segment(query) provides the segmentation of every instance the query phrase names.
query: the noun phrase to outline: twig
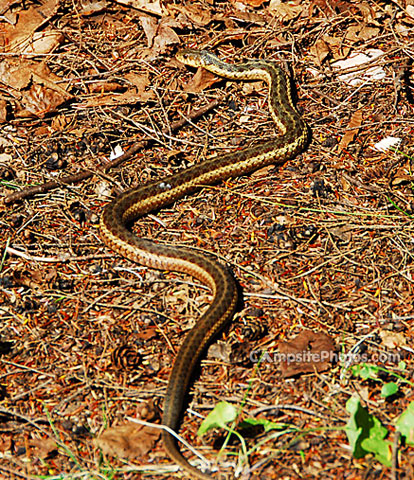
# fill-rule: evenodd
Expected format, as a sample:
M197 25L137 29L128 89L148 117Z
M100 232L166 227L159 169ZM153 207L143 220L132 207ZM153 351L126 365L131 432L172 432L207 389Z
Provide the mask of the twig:
M18 192L8 195L4 200L4 204L10 204L40 193L44 193L52 189L57 188L63 184L74 184L91 177L96 173L92 171L82 171L79 173L64 177L56 181L47 182L41 185L26 188ZM166 134L172 131L176 131L190 121L194 121L219 105L222 99L215 99L206 106L196 110L191 111L187 117L172 123L169 129L163 129L161 133ZM149 145L152 140L145 140L134 145L124 154L108 163L97 171L103 173L121 164L132 157L136 153Z
M100 258L111 258L111 255L105 254L94 254L82 256L72 256L66 253L62 253L57 255L53 257L43 257L31 255L19 250L12 248L7 245L4 251L8 254L17 256L31 262L59 263L64 263L78 261L89 261Z
M368 185L351 176L346 174L347 173L342 173L342 175L347 181L355 186L368 191L376 193L380 193L380 189L374 186L370 185Z
M39 476L33 476L25 472L25 473L20 472L14 469L0 465L0 472L5 472L7 473L7 477L5 476L4 478L13 478L12 476L13 474L16 478L18 477L22 478L26 480L38 480Z
M195 455L201 460L203 461L205 465L209 466L210 462L181 436L177 434L174 430L169 427L165 425L161 425L148 422L142 420L137 418L126 417L128 421L139 424L139 425L143 425L147 427L165 430L173 436L178 440L185 446Z
M392 459L391 476L392 480L398 480L398 461L399 443L401 435L401 432L397 431L395 434L392 451Z
M53 436L46 430L42 427L37 424L36 421L27 416L12 410L9 410L4 408L0 408L0 414L2 414L11 417L15 417L26 422L27 423L33 426L38 430L48 437L53 439L55 440ZM43 417L42 419L37 420L40 421L44 421Z
M323 415L308 409L306 409L296 405L282 404L272 405L264 407L260 407L249 412L250 415L255 416L263 412L268 412L272 410L292 410L307 414L312 416L316 416L322 418L328 418Z

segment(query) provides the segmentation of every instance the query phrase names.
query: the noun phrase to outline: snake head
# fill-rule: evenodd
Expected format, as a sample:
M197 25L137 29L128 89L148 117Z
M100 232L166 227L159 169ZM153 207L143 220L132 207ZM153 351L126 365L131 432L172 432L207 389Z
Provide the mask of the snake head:
M176 59L186 65L196 67L204 67L210 64L216 56L205 50L200 50L188 48L189 49L184 49L180 51L176 54Z

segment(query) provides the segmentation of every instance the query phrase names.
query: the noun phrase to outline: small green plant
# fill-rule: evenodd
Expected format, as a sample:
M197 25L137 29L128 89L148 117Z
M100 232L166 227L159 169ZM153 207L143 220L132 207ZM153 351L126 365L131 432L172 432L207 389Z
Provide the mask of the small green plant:
M238 415L238 410L232 405L227 402L220 402L203 421L199 428L197 434L201 436L213 428L222 428L234 434L240 438L239 433L226 425L229 423L235 421ZM274 422L264 419L247 418L240 422L238 426L240 430L254 426L261 425L266 433L271 430L286 430L287 428L291 429L291 426L287 424Z
M227 430L231 430L227 426L228 423L235 421L238 415L238 411L237 408L227 402L219 402L215 407L210 413L203 421L198 430L197 435L201 436L210 430L214 428L222 428Z
M407 445L414 446L414 402L411 402L405 411L401 415L396 422L396 429L401 435L404 438Z
M391 396L398 392L398 384L395 382L389 382L385 383L379 376L379 372L383 372L398 379L400 383L406 383L414 387L414 383L409 381L400 375L388 369L375 365L363 363L362 364L358 364L351 367L351 371L354 376L360 377L365 380L368 379L375 381L382 382L383 386L381 391L381 395L384 399ZM406 367L406 363L402 361L398 365L399 370L404 371Z
M253 426L262 425L265 432L272 430L283 430L270 438L272 438L294 431L298 431L298 429L289 425L272 422L265 419L246 418L237 424L238 430L235 430L236 423L241 413L243 406L252 387L252 384L265 353L263 352L255 368L254 373L249 383L249 386L241 404L238 408L226 402L220 402L215 407L203 421L197 433L200 437L210 430L216 428L221 428L228 432L228 435L222 446L223 451L233 433L239 439L243 453L239 457L240 464L247 459L250 452L247 449L245 441L240 431L242 431ZM254 448L260 447L261 443L258 443Z
M362 407L359 398L355 397L351 397L346 404L346 409L351 415L346 428L346 432L354 458L363 458L366 454L371 453L375 455L376 459L386 466L391 466L392 452L392 443L386 439L388 432L387 430L376 417L368 413L366 409Z
M239 462L243 463L254 450L259 448L265 442L273 439L285 434L299 431L299 429L287 424L274 422L264 419L246 418L237 425L237 431L233 428L240 412L236 407L226 402L220 402L203 421L198 431L198 435L201 436L210 430L216 428L222 428L227 431L229 435L234 434L240 441L242 450L242 454L239 458ZM257 425L261 425L266 433L272 430L280 430L263 441L256 444L252 449L248 451L245 441L241 433L245 430ZM223 445L222 450L224 449L228 441L228 436ZM231 428L227 425L231 423Z
M351 416L346 427L346 432L355 458L363 458L367 453L372 453L376 459L386 466L391 466L392 451L391 449L392 443L387 439L389 432L386 427L381 424L380 420L368 412L361 404L359 398L353 397L347 401L346 407ZM365 380L368 379L382 383L381 396L387 398L397 393L399 388L399 384L404 383L414 386L414 384L399 374L391 370L375 365L364 363L352 366L351 370L354 375ZM394 423L396 429L401 435L407 445L414 445L414 402L411 402L407 408ZM380 371L397 379L397 382L384 382L379 375ZM399 370L404 371L406 367L405 361L398 364Z
M234 435L240 440L245 458L254 450L267 441L288 433L296 433L301 435L318 430L332 430L328 427L305 431L287 424L273 422L266 419L259 419L247 417L238 423L236 432L235 425L241 410L226 402L220 402L203 421L198 431L198 435L201 436L213 428L221 428ZM346 408L350 415L349 421L343 429L346 433L354 458L361 458L370 453L383 465L390 467L392 462L392 442L388 439L389 431L378 418L371 414L362 406L358 397L351 397L346 404ZM380 394L383 398L387 398L397 393L400 384L406 383L414 387L414 384L396 372L375 365L365 364L360 364L352 367L352 372L355 376L384 383ZM406 445L414 446L414 402L411 402L408 407L394 422L395 430L400 433ZM252 450L248 451L242 434L244 428L261 425L266 432L278 430L267 439L257 444ZM385 382L378 376L381 371L396 378L397 382ZM398 369L404 371L406 367L405 362L399 362Z
M367 411L361 404L359 398L355 397L351 397L346 404L347 411L351 414L346 430L347 436L355 458L361 458L370 453L374 454L376 459L386 466L391 466L392 452L392 442L386 439L389 433L386 427L384 427L378 419ZM407 408L394 423L397 431L401 434L407 445L414 445L414 402L411 402Z

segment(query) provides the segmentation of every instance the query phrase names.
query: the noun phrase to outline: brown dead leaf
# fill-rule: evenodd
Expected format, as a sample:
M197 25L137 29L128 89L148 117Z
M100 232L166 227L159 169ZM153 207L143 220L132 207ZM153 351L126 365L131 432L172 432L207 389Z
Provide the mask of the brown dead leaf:
M155 15L160 16L164 13L164 8L161 4L161 0L156 0L152 1L148 0L117 0L117 2L124 5L128 5L138 10L146 12Z
M211 9L204 8L200 5L188 3L187 5L182 6L176 5L172 5L171 8L179 12L184 15L194 24L198 26L205 26L209 24L213 19L211 13Z
M153 428L136 424L130 421L127 425L112 427L104 431L99 437L94 440L94 444L101 449L104 454L124 458L131 460L137 458L147 455L154 447L160 436L160 430Z
M52 119L51 126L52 130L55 131L62 131L66 129L71 123L73 119L70 117L63 115L57 115Z
M76 105L80 108L87 108L99 106L108 106L129 105L138 103L143 102L142 97L133 89L126 92L116 95L112 93L105 94L90 98Z
M268 16L262 11L257 12L247 11L237 11L231 16L234 18L244 23L249 23L253 24L262 25L268 24ZM235 28L231 28L234 32L231 37L227 37L235 40L244 38L245 34L245 29L241 29L240 28L240 33L236 33L239 29ZM229 24L230 20L228 16L218 14L213 18L218 21L223 21L227 25ZM278 48L280 45L280 41L276 36L271 38L268 44L274 43Z
M346 243L350 242L352 238L352 227L346 226L340 226L338 227L334 227L329 230L329 232L332 236L337 238Z
M101 93L116 92L121 91L125 89L125 87L119 83L106 81L105 80L103 81L98 81L89 85L88 84L88 89L89 93Z
M58 447L56 441L52 438L45 438L41 439L31 439L29 442L30 446L35 450L34 454L39 458L45 459L46 458L53 453L57 451Z
M336 60L345 58L348 55L350 48L344 46L343 38L326 35L324 35L317 40L310 50L311 55L315 58L320 66L329 54L331 55L332 59Z
M409 160L397 168L395 172L393 172L390 179L390 183L392 186L396 186L404 184L413 181L411 158ZM395 144L398 148L399 142L397 145L397 139L393 139L395 140ZM386 151L385 149L382 151Z
M373 21L375 17L375 11L373 7L370 3L366 1L361 1L363 2L358 2L354 4L360 11L366 24L373 22Z
M339 151L343 152L354 139L357 134L362 123L363 117L362 110L356 110L352 115L350 120L346 131L340 142L339 147Z
M53 268L35 270L28 269L16 270L13 275L14 282L18 285L28 286L29 288L42 290L47 288L51 288L54 283L57 276L57 271Z
M208 357L216 359L222 362L230 363L231 359L231 346L227 342L219 341L213 343L208 349Z
M285 360L281 362L282 373L284 377L290 377L304 373L321 372L327 370L330 366L333 360L335 352L335 344L330 336L322 332L315 332L308 330L303 330L295 339L285 342L279 343L279 353Z
M244 3L245 5L249 5L252 7L261 7L259 6L264 4L267 0L240 0L240 3Z
M35 32L28 40L21 44L21 52L26 54L30 54L37 55L50 53L54 51L64 40L64 35L60 32L50 30L45 32Z
M36 116L41 118L48 113L55 111L60 105L73 97L59 84L60 78L52 73L45 63L26 60L9 58L0 63L0 82L12 90L10 93L19 103L13 112L16 117L31 117Z
M137 340L144 340L144 341L159 337L158 336L158 327L148 327L148 328L138 333L134 336Z
M161 53L165 52L166 48L171 45L175 45L180 44L180 39L173 29L168 25L168 22L163 19L161 19L158 29L157 34L154 40L153 48L156 53Z
M169 45L179 44L180 40L178 36L172 28L175 23L168 17L157 20L156 18L146 15L140 15L140 21L146 36L148 48L152 49L154 53L163 53Z
M80 4L80 8L77 12L81 15L86 16L94 15L103 11L106 9L109 3L105 0L91 0L89 1L85 1Z
M17 22L14 24L4 23L2 26L2 34L0 37L0 46L7 52L13 52L20 53L26 50L32 42L33 34L56 13L58 6L58 0L48 0L43 3L35 7L31 6L26 10L21 10L17 17ZM45 31L43 35L48 35Z
M347 32L345 38L350 41L366 41L372 38L377 36L380 30L379 28L373 27L369 27L365 25L361 26L357 25L348 27Z
M310 13L313 14L314 7L316 6L327 15L335 13L345 13L350 12L353 7L354 9L354 4L345 0L312 0L310 7Z
M349 180L343 176L340 176L339 181L341 185L343 191L345 192L349 192L351 188L351 184Z
M153 90L149 89L151 82L148 74L137 74L133 72L128 73L124 76L127 80L137 88L137 92L142 102L146 102L151 99L156 98Z
M6 59L0 63L0 82L7 86L17 90L21 90L26 87L28 87L31 80L32 73L36 66L35 62L30 62L18 61L11 59Z
M5 100L1 99L0 100L0 123L2 123L6 122L7 118L7 103Z
M394 349L398 347L405 346L407 345L407 340L404 334L403 333L387 331L381 330L379 334L382 340L383 345L389 348L393 348Z
M282 3L282 0L271 0L268 8L270 13L274 15L282 21L287 21L292 20L300 16L303 10L303 6L299 4L300 5L296 5L289 3Z
M413 181L413 176L410 172L410 167L408 166L407 166L399 168L392 176L391 183L391 185L395 187L402 184L408 183Z
M198 93L218 82L222 81L222 79L202 68L199 68L191 80L191 81L183 85L183 90L188 93Z
M240 0L240 4L241 3L254 7L258 7L260 6L268 0Z
M331 51L329 46L325 41L323 38L319 38L315 43L310 49L310 53L315 57L319 65L322 65L323 62L330 53Z
M22 92L21 103L23 108L15 111L15 117L26 118L35 116L41 118L50 113L56 110L57 107L66 101L66 97L61 95L58 91L46 87L40 83L36 83L31 86L29 90Z
M1 434L3 435L0 438L0 453L6 457L5 453L10 454L11 454L15 452L15 445L12 436L9 436L5 434Z
M147 38L147 44L148 48L152 47L154 38L155 37L157 33L158 23L157 19L152 16L146 15L140 15L139 18L142 27Z

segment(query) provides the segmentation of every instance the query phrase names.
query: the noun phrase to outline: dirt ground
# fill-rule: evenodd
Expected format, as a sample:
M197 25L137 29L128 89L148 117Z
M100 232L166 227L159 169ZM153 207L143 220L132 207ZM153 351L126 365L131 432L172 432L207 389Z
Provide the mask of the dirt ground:
M397 421L413 399L414 274L413 111L414 2L407 0L364 2L318 0L285 2L256 0L184 2L180 1L76 2L42 1L1 3L0 109L1 235L0 299L0 477L16 479L132 479L185 478L165 454L157 429L132 423L133 418L159 424L163 396L177 349L210 301L209 291L189 276L142 267L106 249L99 236L99 219L105 205L124 189L176 172L216 154L247 147L278 135L267 106L267 90L262 82L232 82L178 63L174 53L185 47L209 49L230 64L256 57L276 61L292 77L298 108L313 133L308 149L279 168L273 166L206 188L136 222L133 228L138 235L210 252L231 267L243 297L234 322L210 349L194 383L180 434L210 462L214 478L269 479L414 479L414 411L407 423L410 434L399 431ZM196 434L202 420L223 400L240 409L239 421L254 420L237 426L238 435L227 439L224 429L213 429L201 438ZM289 365L279 361L282 353L323 351L327 347L337 355L322 364L307 362ZM344 427L365 418L371 426L365 433L375 448L353 444ZM381 367L357 376L353 365ZM382 388L395 381L399 390L385 397ZM359 399L359 412L353 416L349 404ZM201 467L202 462L184 447L185 454Z

